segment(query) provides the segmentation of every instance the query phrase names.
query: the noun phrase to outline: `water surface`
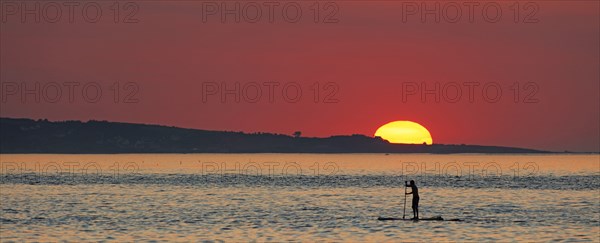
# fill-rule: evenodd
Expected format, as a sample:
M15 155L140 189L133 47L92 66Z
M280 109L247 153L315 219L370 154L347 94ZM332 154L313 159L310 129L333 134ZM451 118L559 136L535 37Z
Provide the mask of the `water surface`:
M2 167L0 175L0 234L3 241L110 240L123 241L156 239L160 240L271 241L295 240L368 241L430 240L443 241L539 241L566 240L599 242L600 235L600 157L596 155L469 155L299 154L216 154L34 155L4 155L0 156ZM459 222L418 221L376 221L377 216L401 217L403 212L404 181L414 179L420 187L422 217L441 216L448 219L455 218L464 220Z

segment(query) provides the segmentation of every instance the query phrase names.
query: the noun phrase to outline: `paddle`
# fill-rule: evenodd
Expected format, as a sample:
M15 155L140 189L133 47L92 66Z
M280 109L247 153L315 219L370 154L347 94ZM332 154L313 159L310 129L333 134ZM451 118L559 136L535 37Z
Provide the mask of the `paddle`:
M405 192L404 196L405 194L404 202L403 217L404 220L405 218L405 211L406 207L407 191L407 185L406 187L407 181L405 181Z

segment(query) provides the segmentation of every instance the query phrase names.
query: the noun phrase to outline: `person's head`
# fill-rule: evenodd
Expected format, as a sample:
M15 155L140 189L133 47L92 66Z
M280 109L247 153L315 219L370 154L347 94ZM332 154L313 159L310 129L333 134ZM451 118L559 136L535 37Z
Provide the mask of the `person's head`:
M415 181L413 180L411 180L410 183L411 187L413 185L415 185Z

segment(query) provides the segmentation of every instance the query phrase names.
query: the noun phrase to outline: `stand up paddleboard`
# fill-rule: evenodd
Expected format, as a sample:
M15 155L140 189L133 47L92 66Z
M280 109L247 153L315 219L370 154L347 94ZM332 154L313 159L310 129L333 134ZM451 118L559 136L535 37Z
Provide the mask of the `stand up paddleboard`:
M401 218L383 217L378 217L377 220L383 221L396 220L415 221L463 221L459 219L452 219L446 220L441 217L442 216L437 216L435 217L424 218L414 219L405 219Z

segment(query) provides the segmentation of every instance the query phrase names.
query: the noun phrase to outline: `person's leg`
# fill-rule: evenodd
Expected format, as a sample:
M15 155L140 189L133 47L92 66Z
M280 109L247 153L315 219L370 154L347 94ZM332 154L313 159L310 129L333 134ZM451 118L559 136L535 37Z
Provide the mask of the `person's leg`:
M418 219L419 218L418 205L415 210L416 212L416 216L414 216Z
M413 219L416 219L418 214L417 211L417 202L416 198L413 197L412 203L413 215Z
M419 198L416 198L415 206L415 210L416 214L415 215L417 216L415 216L418 220L419 216L418 208L419 206Z

